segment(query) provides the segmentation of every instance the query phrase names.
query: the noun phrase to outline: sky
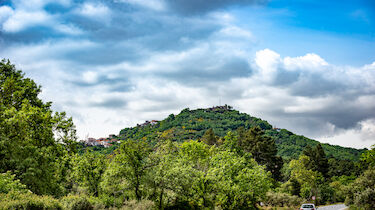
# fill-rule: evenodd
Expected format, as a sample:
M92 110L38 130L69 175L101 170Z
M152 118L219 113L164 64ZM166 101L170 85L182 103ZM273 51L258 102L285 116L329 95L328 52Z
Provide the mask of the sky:
M122 128L134 126L147 120L162 120L172 113L177 114L184 108L196 109L228 104L240 111L265 120L275 126L327 143L349 147L364 148L375 144L375 0L338 0L326 1L304 0L188 0L96 0L0 0L0 58L8 59L32 79L42 86L42 100L53 102L53 110L66 112L73 117L79 137L102 137L118 133Z

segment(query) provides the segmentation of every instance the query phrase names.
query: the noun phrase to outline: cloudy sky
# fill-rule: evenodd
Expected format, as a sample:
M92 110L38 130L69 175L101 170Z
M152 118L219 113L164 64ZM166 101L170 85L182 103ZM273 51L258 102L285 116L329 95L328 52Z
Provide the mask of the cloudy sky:
M88 134L93 137L106 136L111 133L117 134L121 128L133 126L146 120L160 120L187 107L191 109L209 107L226 103L241 111L266 120L277 127L286 128L296 133L328 143L359 148L368 147L375 144L375 2L370 0L317 1L313 0L204 0L96 0L0 0L0 58L7 58L43 87L42 99L53 102L53 108L58 111L66 111L74 120L80 137L84 138Z

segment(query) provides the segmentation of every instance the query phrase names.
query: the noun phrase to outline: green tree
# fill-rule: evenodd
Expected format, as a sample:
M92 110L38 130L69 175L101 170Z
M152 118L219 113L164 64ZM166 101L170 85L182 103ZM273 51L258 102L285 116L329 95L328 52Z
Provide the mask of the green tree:
M281 170L283 163L282 157L277 156L277 150L275 142L271 137L265 135L264 131L262 131L260 127L252 127L248 131L238 130L240 140L239 141L240 147L242 147L245 152L250 152L255 160L260 164L266 166L266 170L271 172L273 178L277 180L281 180L282 176L281 175Z
M195 141L187 141L180 145L179 155L184 166L190 168L190 172L192 177L192 184L190 192L190 201L197 203L198 206L205 207L213 207L212 193L213 187L213 182L208 175L208 171L210 166L210 157L212 156L214 147L210 147L204 143Z
M178 147L177 143L168 140L166 141L161 141L156 147L155 153L151 154L150 160L151 158L156 165L152 168L150 172L150 179L148 179L149 185L151 185L153 189L152 190L151 196L158 204L158 209L164 209L165 203L172 199L173 199L173 194L178 194L176 186L183 186L183 181L178 178L181 174L186 174L181 171L175 168L178 168ZM173 181L176 180L177 182Z
M371 167L375 167L375 145L373 145L371 150L369 150L362 154L361 159L364 162L369 166Z
M310 161L310 157L303 155L301 155L298 160L294 160L290 161L289 166L291 170L291 179L294 179L298 181L301 187L300 192L301 197L306 198L304 199L309 199L313 196L317 196L319 192L319 190L318 185L321 179L321 175L319 172L311 170L306 167Z
M33 80L24 77L23 73L15 68L9 61L3 60L0 63L0 172L4 172L9 171L32 191L38 194L61 194L60 181L56 176L57 170L57 162L65 155L64 150L69 150L74 153L75 129L71 119L66 117L65 113L53 113L50 102L44 103L38 96L42 90Z
M328 161L328 166L329 164L328 171L328 177L337 177L345 175L346 176L350 176L353 174L357 174L359 169L356 164L356 162L349 160L341 160L334 158L329 158Z
M211 128L207 130L203 136L202 139L203 142L209 145L217 145L218 143L218 139L215 135L212 128Z
M370 168L367 170L351 184L349 185L347 195L345 202L348 205L353 205L354 203L354 206L366 209L375 209L375 168Z
M126 179L120 182L126 181L126 183L123 190L133 190L134 196L138 201L141 200L144 192L147 174L153 164L148 160L149 156L152 151L150 145L143 141L128 140L122 143L110 166L110 170L114 171L111 173L121 179Z
M0 195L1 193L18 192L27 192L26 186L21 183L20 182L19 180L15 179L15 175L10 174L10 172L6 172L8 173L1 173L0 176Z
M212 180L214 184L214 188L216 204L220 206L224 209L256 209L256 203L263 199L266 193L270 188L271 184L269 176L262 166L260 166L251 158L247 156L240 156L236 153L228 151L220 151L213 156L211 160L211 165L208 174L209 180Z
M313 148L309 146L306 146L304 151L303 152L304 155L309 157L310 158L310 162L306 165L308 168L309 169L320 172L324 177L328 177L329 165L328 160L325 153L323 148L322 148L321 144L318 144Z
M82 155L75 155L73 162L73 175L74 179L80 187L82 187L86 189L88 193L95 196L99 196L99 185L102 179L102 177L106 168L106 156L98 153L95 153L89 150Z
M317 171L321 173L324 177L327 177L328 172L329 168L328 160L322 147L321 144L318 144L315 149L315 159L314 161L316 165Z

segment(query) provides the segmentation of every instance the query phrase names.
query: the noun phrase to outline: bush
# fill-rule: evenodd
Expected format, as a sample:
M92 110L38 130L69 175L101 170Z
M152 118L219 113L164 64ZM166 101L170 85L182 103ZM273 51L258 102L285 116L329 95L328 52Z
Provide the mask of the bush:
M99 198L98 198L102 204L106 207L114 207L121 208L124 204L125 199L126 201L126 197L125 195L117 196L113 196L105 194L101 194Z
M354 202L355 205L358 206L364 207L366 209L375 209L375 189L367 188L367 189L360 193L356 194Z
M347 189L347 196L345 202L346 205L353 205L353 204L358 207L366 209L374 209L375 207L375 168L371 168L367 170L351 184L349 186Z
M0 173L0 193L7 193L11 191L27 193L25 192L29 191L25 188L27 187L21 183L20 182L19 180L15 179L15 175L13 175L9 172L5 173Z
M25 210L23 209L32 210L37 210L42 209L47 210L51 209L56 210L62 209L62 207L58 200L53 198L49 196L40 196L30 193L25 193L19 194L21 193L10 192L12 193L4 194L0 194L0 208L1 210L10 209L18 210L19 209Z
M94 210L98 210L105 209L106 205L104 203L100 198L91 196L91 197L88 198L90 203L93 207Z
M155 205L153 201L147 200L135 201L137 200L130 200L125 202L123 207L120 209L125 210L147 210L154 209L155 207Z
M87 197L83 195L69 195L60 199L62 204L65 209L74 210L93 210L93 205L92 205Z
M301 198L297 196L286 194L288 193L273 192L269 192L266 194L266 198L264 202L267 206L274 206L283 207L285 206L292 207L298 206L305 201Z

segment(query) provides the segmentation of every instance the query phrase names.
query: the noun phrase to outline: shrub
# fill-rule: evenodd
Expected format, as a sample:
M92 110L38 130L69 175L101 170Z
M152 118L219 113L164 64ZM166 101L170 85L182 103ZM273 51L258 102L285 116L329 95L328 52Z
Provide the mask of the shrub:
M100 198L91 196L91 197L88 198L89 201L91 205L92 205L94 210L98 210L105 209L106 206Z
M154 209L155 207L155 205L153 201L147 200L142 200L138 201L134 200L130 200L125 202L123 207L120 209L125 210L147 210Z
M99 198L98 198L102 204L106 207L115 207L120 208L123 206L125 199L126 201L126 197L125 195L117 196L113 196L105 194L101 194Z
M367 189L360 193L356 194L354 202L355 205L358 206L364 207L366 209L375 209L375 189L367 188Z
M21 183L20 182L19 180L15 179L15 175L12 175L9 171L6 173L0 173L0 193L7 193L11 191L23 192L26 193L27 191L26 186Z
M367 170L351 184L349 186L347 189L347 197L345 201L346 206L347 205L353 205L353 204L358 207L366 209L374 209L375 207L375 168L371 168Z
M83 195L69 195L60 199L62 204L65 209L74 210L91 210L93 209L93 205L92 205L87 197Z
M305 201L301 198L297 196L286 194L288 193L272 192L268 192L266 195L265 204L268 206L276 206L280 207L287 206L291 207L298 206Z
M1 210L10 209L18 210L19 209L25 210L23 209L32 210L37 210L42 209L47 210L51 209L56 210L62 209L62 207L58 200L53 198L49 196L40 196L30 193L22 193L10 192L12 193L4 194L0 194L0 208Z

